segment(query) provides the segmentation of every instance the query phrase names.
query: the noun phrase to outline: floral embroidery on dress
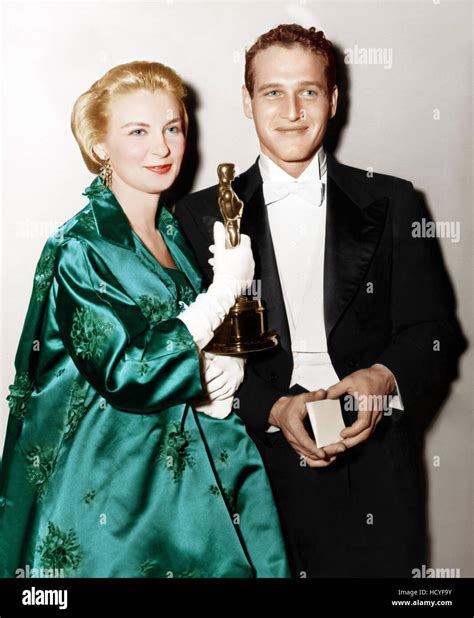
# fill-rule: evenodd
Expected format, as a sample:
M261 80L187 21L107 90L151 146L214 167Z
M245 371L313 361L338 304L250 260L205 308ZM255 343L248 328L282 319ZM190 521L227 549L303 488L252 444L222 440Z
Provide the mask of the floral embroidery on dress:
M102 180L100 176L97 176L91 184L90 186L85 189L82 195L89 197L98 196L110 190L104 185Z
M76 380L73 380L71 387L70 398L66 422L64 429L64 437L69 438L74 433L83 417L87 411L87 407L85 404L85 400L89 386L82 384Z
M52 283L54 273L55 255L55 251L48 251L42 255L37 265L34 277L33 294L37 301L40 301L44 299Z
M141 361L138 365L139 371L139 375L142 377L146 375L148 373L149 369L149 363L148 363L145 361Z
M38 496L41 496L44 492L46 488L48 480L53 472L56 459L56 454L54 448L50 447L43 447L36 445L27 453L26 458L28 463L27 472L27 479L31 484L35 486Z
M216 485L211 485L209 488L209 490L213 495L217 497L221 495L221 493L219 487Z
M161 321L168 319L176 315L176 304L174 299L163 299L158 296L148 295L141 295L138 300L138 304L144 316L152 327Z
M89 505L95 500L96 496L96 491L94 490L90 490L83 496L82 501L84 502L88 505Z
M181 480L185 469L194 465L195 461L189 450L190 443L192 438L190 432L181 428L179 421L173 421L168 431L163 444L160 450L159 459L163 461L172 474L175 483Z
M232 492L223 487L222 492L218 486L214 484L209 487L209 491L215 496L218 497L222 495L228 503L232 511L235 511L235 498Z
M190 343L190 336L186 333L181 332L177 331L179 332L175 332L170 336L173 338L168 339L166 343L166 348L168 352L172 352L181 349L189 347Z
M229 457L228 452L224 449L222 449L219 455L219 461L224 464L227 464L228 462Z
M149 575L150 572L154 569L156 565L155 564L152 560L145 560L138 564L137 569L137 570L140 575L145 577Z
M107 339L114 326L105 320L99 315L88 308L76 309L74 313L71 331L71 340L77 356L87 359L98 359L100 358Z
M91 209L82 213L78 219L79 222L81 223L85 230L92 232L97 230L96 222L94 214L91 207Z
M179 305L182 309L188 306L195 301L195 295L194 291L191 287L187 286L180 286L179 291L179 299L180 297Z
M62 569L66 571L69 569L76 569L80 564L82 557L80 550L80 546L77 541L76 533L71 529L66 531L53 524L50 520L48 523L48 532L43 539L37 550L41 553L41 563L44 568Z
M7 399L10 411L13 416L19 420L23 419L28 403L28 402L33 390L33 384L27 372L20 372L15 375L14 382L9 388L9 394L6 399Z

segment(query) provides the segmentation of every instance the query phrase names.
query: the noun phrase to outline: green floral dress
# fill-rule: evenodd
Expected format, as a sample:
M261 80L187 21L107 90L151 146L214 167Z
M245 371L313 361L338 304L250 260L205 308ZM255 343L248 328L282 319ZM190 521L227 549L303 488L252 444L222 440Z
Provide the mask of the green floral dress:
M90 203L48 240L36 269L32 295L16 358L16 376L8 397L10 414L0 476L0 576L131 577L287 577L289 572L277 514L260 455L236 413L220 421L195 411L192 403L203 396L197 350L187 327L176 317L201 291L201 276L173 215L161 205L156 221L179 271L163 268L140 241L112 193L96 178L86 192Z

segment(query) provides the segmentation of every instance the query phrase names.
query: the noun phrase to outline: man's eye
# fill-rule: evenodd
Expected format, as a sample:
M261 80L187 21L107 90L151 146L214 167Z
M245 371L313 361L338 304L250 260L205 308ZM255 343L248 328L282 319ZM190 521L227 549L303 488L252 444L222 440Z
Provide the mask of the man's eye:
M135 135L140 136L145 134L145 131L142 129L135 129L129 134L131 135Z
M281 93L277 90L273 90L268 92L267 91L266 96L274 97Z
M310 89L306 89L308 90L303 91L303 95L316 96L318 95L317 91Z

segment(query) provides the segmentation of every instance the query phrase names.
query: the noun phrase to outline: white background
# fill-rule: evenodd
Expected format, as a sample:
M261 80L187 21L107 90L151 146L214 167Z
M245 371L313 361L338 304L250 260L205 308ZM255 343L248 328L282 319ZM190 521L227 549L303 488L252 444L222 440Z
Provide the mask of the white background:
M460 221L461 242L439 241L458 297L460 319L467 337L473 339L472 186L472 6L469 1L327 2L298 1L270 2L172 2L3 2L3 165L3 189L1 266L1 354L0 445L3 439L7 414L5 395L14 375L13 361L31 289L35 265L47 234L34 231L38 224L50 229L69 218L86 203L81 191L93 179L85 167L68 125L74 100L111 66L136 59L157 60L170 65L197 91L200 103L197 113L200 159L194 190L216 183L215 169L218 162L229 159L243 169L253 163L258 151L252 123L242 115L240 99L244 49L259 35L277 24L295 22L320 29L340 48L392 48L393 66L389 70L380 65L348 65L350 84L350 105L348 117L336 155L344 163L410 179L424 193L435 220ZM432 554L429 567L461 568L461 576L474 576L473 562L472 419L472 378L473 356L471 350L463 356L460 379L454 385L450 397L428 435L425 456L429 480L429 508ZM439 457L440 466L433 466L434 457Z

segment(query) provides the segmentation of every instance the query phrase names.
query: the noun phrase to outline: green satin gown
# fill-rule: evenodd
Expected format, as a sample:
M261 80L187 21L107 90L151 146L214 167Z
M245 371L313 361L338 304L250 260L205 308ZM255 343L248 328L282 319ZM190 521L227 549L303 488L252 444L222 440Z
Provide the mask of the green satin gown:
M201 292L201 275L174 216L165 206L160 206L156 223L179 270L164 269L135 234L117 200L98 176L84 192L90 202L46 242L35 273L33 290L15 362L16 374L8 399L10 414L0 476L0 576L131 577L289 577L289 572L279 521L262 461L240 418L234 412L224 420L215 419L194 410L192 403L203 396L197 348L186 326L175 316Z

